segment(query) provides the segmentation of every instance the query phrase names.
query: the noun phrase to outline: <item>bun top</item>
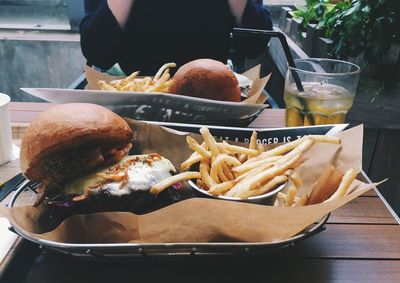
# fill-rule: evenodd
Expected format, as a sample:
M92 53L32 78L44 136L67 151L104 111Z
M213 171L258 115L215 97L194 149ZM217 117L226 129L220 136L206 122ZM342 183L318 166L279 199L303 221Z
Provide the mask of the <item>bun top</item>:
M229 67L218 61L210 59L199 59L190 62L180 67L174 76L174 83L171 88L171 92L177 94L188 96L217 100L239 102L241 93L240 92L239 84L237 78Z
M115 145L128 144L132 138L132 132L129 126L125 120L111 111L99 105L84 103L72 103L52 106L37 116L27 129L21 143L20 160L21 171L30 179L30 171L37 171L40 169L32 167L41 167L44 159L53 154L77 147L94 145L93 146L105 144Z

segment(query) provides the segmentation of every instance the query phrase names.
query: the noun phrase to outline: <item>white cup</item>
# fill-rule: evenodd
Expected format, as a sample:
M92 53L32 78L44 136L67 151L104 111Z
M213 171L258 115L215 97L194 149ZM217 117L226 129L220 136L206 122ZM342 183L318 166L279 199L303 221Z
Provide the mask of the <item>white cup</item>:
M7 94L0 93L0 165L1 165L9 161L13 158L13 147L12 140L11 125L9 107L10 98Z

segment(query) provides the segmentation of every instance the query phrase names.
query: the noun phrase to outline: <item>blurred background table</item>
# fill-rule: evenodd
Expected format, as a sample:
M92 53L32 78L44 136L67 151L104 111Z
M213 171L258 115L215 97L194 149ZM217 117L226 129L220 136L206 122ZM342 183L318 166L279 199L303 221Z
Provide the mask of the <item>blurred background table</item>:
M318 282L325 281L400 282L400 228L398 220L377 191L373 190L334 212L326 225L326 230L292 247L268 255L215 258L206 260L188 256L186 260L178 261L167 261L145 258L140 261L88 261L42 249L26 241L18 241L1 265L3 272L0 282L76 282L161 282L229 282L233 281L254 282L270 280L281 282ZM253 127L284 127L284 110L272 109L265 112L253 122ZM49 105L37 104L17 120L13 120L19 127L14 127L14 137L20 137L26 125L32 117ZM9 178L19 172L17 160L0 167L1 178ZM13 106L14 115L23 108ZM4 200L0 205L5 205L8 200Z

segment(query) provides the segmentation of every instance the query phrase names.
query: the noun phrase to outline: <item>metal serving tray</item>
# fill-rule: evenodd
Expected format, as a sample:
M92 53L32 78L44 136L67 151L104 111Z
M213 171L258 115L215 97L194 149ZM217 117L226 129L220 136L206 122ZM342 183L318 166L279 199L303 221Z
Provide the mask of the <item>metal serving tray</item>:
M39 239L26 234L15 227L11 227L10 229L26 239L39 245L40 247L58 251L67 254L80 257L96 259L110 259L115 258L119 259L150 258L173 258L204 257L234 256L247 255L256 255L276 251L288 247L293 246L298 242L318 233L324 230L324 226L329 217L329 213L317 222L305 229L302 233L283 241L273 242L240 242L198 243L163 243L157 244L135 243L101 244L79 244L63 243ZM36 196L36 188L38 184L25 180L17 189L9 203L9 207L14 207L32 204Z

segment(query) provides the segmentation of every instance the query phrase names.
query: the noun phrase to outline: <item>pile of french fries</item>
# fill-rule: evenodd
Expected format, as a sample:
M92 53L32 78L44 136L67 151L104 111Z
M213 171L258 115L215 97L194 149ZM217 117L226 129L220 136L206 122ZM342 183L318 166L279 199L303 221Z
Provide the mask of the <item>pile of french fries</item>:
M112 91L121 91L148 92L158 92L169 93L173 82L171 78L170 69L176 67L176 63L167 63L160 68L154 77L147 76L145 77L139 77L139 71L134 72L126 78L118 80L114 80L109 82L102 80L98 81L98 84L101 90Z
M340 144L340 139L334 136L314 135L308 135L296 140L276 147L270 150L265 150L263 145L257 144L257 132L252 132L249 147L233 145L224 142L217 142L211 134L208 128L202 127L200 132L204 141L200 143L191 137L187 135L187 144L194 152L188 159L181 164L181 171L187 171L168 178L152 187L150 193L157 194L175 183L188 179L196 180L197 186L210 195L231 197L241 199L245 199L265 194L273 190L282 184L286 184L284 191L278 194L276 205L280 205L289 207L307 205L310 198L307 194L297 198L297 190L303 185L300 177L294 170L303 160L302 155L316 142L323 142ZM349 186L358 173L352 169L341 176L341 184L329 199L345 195ZM198 164L198 171L189 171L195 164Z

